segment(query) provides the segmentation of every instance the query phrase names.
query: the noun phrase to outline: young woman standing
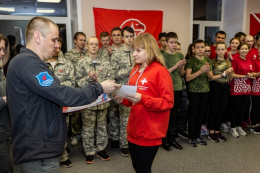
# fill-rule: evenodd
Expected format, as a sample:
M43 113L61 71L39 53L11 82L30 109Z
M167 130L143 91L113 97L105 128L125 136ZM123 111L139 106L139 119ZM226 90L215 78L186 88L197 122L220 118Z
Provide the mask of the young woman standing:
M131 107L127 129L127 138L129 142L129 146L133 167L137 173L151 172L151 167L154 159L159 147L162 143L162 139L166 136L169 120L170 110L173 106L174 95L173 92L173 85L169 71L165 67L163 58L161 54L157 43L153 36L148 32L137 37L134 41L134 51L133 55L135 59L135 66L130 75L128 82L128 85L137 86L137 91L136 95L128 95L124 98L115 96L116 101L128 107Z

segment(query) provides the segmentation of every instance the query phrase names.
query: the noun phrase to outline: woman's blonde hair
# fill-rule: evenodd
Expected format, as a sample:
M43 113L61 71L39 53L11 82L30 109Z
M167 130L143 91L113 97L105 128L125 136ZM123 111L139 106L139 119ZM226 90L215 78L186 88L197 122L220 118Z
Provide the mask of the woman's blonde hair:
M225 50L227 47L225 42L220 42L216 44L216 50L218 46L219 45L225 45ZM217 67L219 65L217 60L217 56L214 60L214 66ZM226 63L228 67L231 67L231 65L230 61L229 61L224 57Z
M153 61L157 61L158 62L163 66L165 67L165 64L164 59L161 53L157 43L155 39L152 35L148 33L146 33L139 35L134 41L134 48L140 48L145 49L146 55L146 61L147 65L150 65ZM135 66L137 65L136 63Z
M1 67L2 67L8 62L10 54L9 45L9 43L6 37L4 37L0 32L0 42L3 40L5 42L5 46L4 55L2 62L2 66L0 66Z

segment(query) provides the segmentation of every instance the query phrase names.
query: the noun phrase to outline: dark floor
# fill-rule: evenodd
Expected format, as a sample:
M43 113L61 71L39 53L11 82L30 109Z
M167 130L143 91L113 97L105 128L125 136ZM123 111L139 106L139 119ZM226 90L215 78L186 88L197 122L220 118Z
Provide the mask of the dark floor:
M172 147L171 151L166 151L161 147L160 147L153 164L152 172L157 173L248 173L260 173L260 135L256 135L250 132L249 128L244 130L249 134L245 137L234 138L230 134L223 132L221 133L227 138L227 142L214 143L210 141L205 137L203 137L208 142L208 146L199 146L195 148L189 146L186 140L181 138L177 141L183 146L184 150L178 150ZM123 157L120 153L120 149L111 149L109 145L106 150L112 160L108 161L104 161L96 157L93 164L86 164L82 145L82 141L76 146L68 145L71 152L69 158L74 165L70 168L60 167L60 172L65 173L134 173L131 163L130 157Z

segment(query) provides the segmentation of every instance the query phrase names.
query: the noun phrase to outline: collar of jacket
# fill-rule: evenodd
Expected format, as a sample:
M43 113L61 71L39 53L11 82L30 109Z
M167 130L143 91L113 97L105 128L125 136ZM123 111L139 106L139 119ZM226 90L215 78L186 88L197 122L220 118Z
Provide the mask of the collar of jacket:
M91 59L88 53L86 55L86 57L85 57L89 64L94 64ZM100 60L99 55L97 52L97 59L95 64L100 64L103 62L101 61Z
M81 53L85 54L86 52L87 51L83 49L82 52L78 52L76 49L76 48L75 46L72 50L73 54L81 54Z

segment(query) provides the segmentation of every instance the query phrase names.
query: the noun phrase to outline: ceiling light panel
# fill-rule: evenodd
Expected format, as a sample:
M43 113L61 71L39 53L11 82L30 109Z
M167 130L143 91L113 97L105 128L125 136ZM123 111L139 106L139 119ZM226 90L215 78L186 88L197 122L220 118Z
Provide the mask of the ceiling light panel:
M41 9L37 8L36 12L39 13L54 13L56 11L53 9Z
M37 0L37 2L51 3L60 3L61 0Z
M0 11L13 12L15 12L15 7L0 7Z

